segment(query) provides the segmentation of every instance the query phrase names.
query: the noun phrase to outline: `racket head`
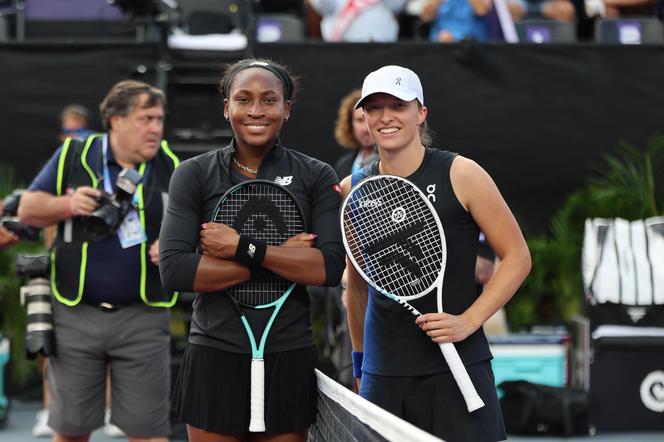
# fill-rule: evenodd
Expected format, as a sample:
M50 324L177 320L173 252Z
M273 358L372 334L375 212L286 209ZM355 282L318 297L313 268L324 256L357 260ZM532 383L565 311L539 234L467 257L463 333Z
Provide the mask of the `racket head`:
M291 237L305 231L306 222L301 208L290 191L278 184L268 180L256 179L243 182L232 187L221 197L214 211L212 221L225 224L233 228L240 234L244 234L272 245L278 246ZM293 283L276 275L272 275L243 282L226 290L239 304L247 307L258 308L270 305L292 289Z
M407 179L391 175L377 175L364 179L351 189L343 202L340 218L344 247L353 266L368 284L384 294L390 294L404 300L416 299L427 294L443 280L447 257L447 250L444 232L439 217L430 201L419 188Z

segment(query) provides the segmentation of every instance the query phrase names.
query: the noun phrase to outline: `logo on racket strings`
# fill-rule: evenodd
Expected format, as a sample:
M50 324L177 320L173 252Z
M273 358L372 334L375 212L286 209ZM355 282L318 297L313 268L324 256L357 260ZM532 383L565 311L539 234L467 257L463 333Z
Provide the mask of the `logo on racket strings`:
M376 208L382 206L383 202L379 199L362 199L358 201L358 206L361 208Z
M406 217L406 213L405 209L401 207L396 207L393 211L391 215L392 222L399 223L403 221L404 221Z

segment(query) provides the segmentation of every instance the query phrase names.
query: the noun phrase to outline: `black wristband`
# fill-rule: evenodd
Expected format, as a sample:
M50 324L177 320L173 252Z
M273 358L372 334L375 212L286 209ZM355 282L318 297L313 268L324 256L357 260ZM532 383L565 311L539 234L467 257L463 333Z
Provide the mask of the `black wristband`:
M264 241L257 240L247 235L240 235L234 259L239 262L254 267L260 266L265 256L267 245Z

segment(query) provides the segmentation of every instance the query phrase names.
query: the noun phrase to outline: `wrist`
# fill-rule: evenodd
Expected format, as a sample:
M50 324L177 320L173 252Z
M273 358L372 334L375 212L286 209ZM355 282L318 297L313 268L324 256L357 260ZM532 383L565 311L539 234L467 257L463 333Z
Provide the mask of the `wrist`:
M352 354L353 378L360 379L362 376L362 368L363 356L363 352L359 352L353 351Z
M64 203L65 207L65 214L66 220L75 216L73 204L73 197L70 195L64 195L63 198Z
M253 267L260 267L265 257L267 246L266 242L258 240L246 235L240 235L234 257L235 260L243 264Z

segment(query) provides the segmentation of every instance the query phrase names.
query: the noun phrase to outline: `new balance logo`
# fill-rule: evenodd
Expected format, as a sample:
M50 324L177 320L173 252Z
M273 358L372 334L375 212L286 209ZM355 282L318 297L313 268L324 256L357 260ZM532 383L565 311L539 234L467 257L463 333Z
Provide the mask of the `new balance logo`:
M274 182L283 186L286 186L291 184L292 182L293 176L285 176L283 177L277 176L274 181Z

